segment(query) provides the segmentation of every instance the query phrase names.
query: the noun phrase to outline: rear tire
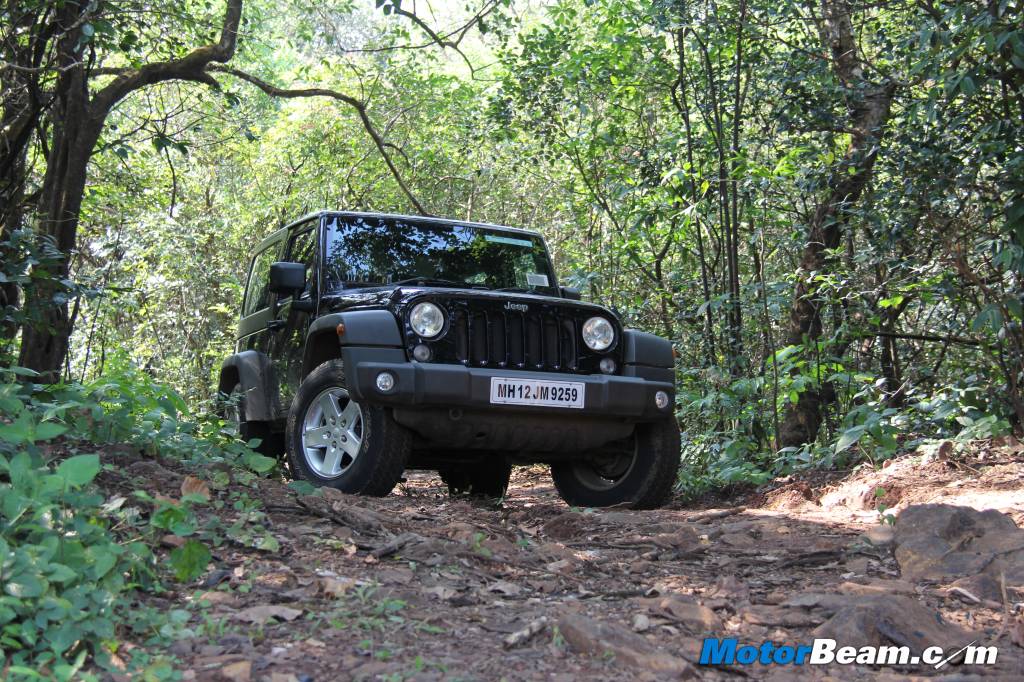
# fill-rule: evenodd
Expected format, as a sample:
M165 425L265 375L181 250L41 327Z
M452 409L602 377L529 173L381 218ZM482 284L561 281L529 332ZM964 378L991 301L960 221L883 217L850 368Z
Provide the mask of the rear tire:
M233 425L232 430L242 441L247 442L254 439L259 439L260 443L254 450L266 456L281 459L285 453L284 435L279 432L274 432L267 422L245 420L245 398L241 384L235 384L227 395L221 394L223 400L220 410L220 415L229 425Z
M490 498L499 499L504 497L508 488L512 466L502 459L488 459L483 461L470 463L459 466L446 468L439 472L452 497L463 495L480 498Z
M315 368L300 385L290 408L286 433L288 461L295 476L318 486L329 486L347 493L386 497L400 480L411 450L411 436L405 428L395 422L388 411L383 408L356 403L347 392L343 363L339 360L330 360Z
M673 416L651 423L638 424L633 435L619 453L595 453L590 457L553 464L551 468L553 482L562 499L571 506L584 507L622 506L633 509L653 509L664 505L668 500L675 482L680 462L680 438L678 426Z

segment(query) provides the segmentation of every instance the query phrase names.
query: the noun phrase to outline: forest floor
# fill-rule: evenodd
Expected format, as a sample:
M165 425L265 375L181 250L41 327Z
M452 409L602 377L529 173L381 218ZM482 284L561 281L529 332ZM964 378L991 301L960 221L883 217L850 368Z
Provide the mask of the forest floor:
M886 462L883 468L793 477L729 498L647 512L572 510L559 500L543 467L517 469L508 497L499 505L449 498L437 476L416 472L387 499L369 499L342 495L300 496L279 481L260 480L258 493L280 549L272 553L230 544L217 548L206 576L194 584L146 601L161 608L190 608L194 635L170 647L185 680L296 682L359 679L573 680L666 679L908 679L918 675L954 679L1024 679L1024 475L1024 446L1012 440L999 443L943 444ZM841 645L906 644L916 651L934 643L951 652L971 642L999 647L995 666L895 666L698 665L704 635L738 638L740 644L808 644L815 636L832 637ZM186 474L176 463L140 459L100 480L109 495L142 487L157 495L178 496ZM888 515L916 508L914 521L881 522L880 502ZM1004 515L973 514L929 503L1000 510Z

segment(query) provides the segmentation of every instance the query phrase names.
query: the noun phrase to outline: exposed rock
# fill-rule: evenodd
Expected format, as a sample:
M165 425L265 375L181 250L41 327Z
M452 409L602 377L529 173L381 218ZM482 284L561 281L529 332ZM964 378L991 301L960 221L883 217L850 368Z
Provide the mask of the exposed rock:
M632 624L632 629L636 632L641 633L651 628L651 622L649 617L641 613L637 613L634 617Z
M977 575L969 576L957 580L952 583L952 587L960 588L982 600L988 600L1001 603L1003 598L1002 591L1002 587L999 578L989 574L985 573Z
M226 665L219 670L219 676L223 679L232 682L248 682L251 678L251 662L247 661L240 661Z
M296 619L302 614L301 610L283 606L267 604L248 608L233 614L233 619L260 624L265 623L272 619L291 621Z
M750 595L750 590L748 585L740 580L733 574L729 574L719 577L709 594L709 597L728 600L734 604L749 601Z
M639 600L642 607L652 615L668 619L681 626L693 634L714 633L721 631L723 627L722 621L711 609L675 593L663 596Z
M901 580L870 579L863 582L857 582L849 581L841 583L837 588L840 593L855 595L863 595L867 596L878 595L904 595L913 596L917 594L914 584Z
M995 510L978 511L973 508L939 504L909 506L897 519L895 539L896 545L895 556L905 579L916 581L926 580L947 583L961 578L985 574L991 576L1005 575L1006 586L1018 586L1024 584L1024 530L1019 529L1011 518Z
M821 624L826 616L809 612L801 608L791 608L783 606L761 605L751 605L742 610L741 616L744 622L759 625L776 627L780 626L787 627L811 627Z
M794 596L784 601L783 605L789 607L797 607L807 609L817 609L828 613L832 613L850 604L854 601L850 596L840 594L817 592L805 592Z
M862 536L867 542L876 547L890 547L893 543L895 539L895 528L890 524L880 524L868 529Z
M908 646L916 656L929 646L940 646L954 650L971 641L972 637L955 625L945 622L939 613L908 597L900 596L886 596L858 600L838 610L833 617L814 630L813 635L820 638L832 638L846 646L856 647L889 645Z
M664 675L672 675L678 678L689 678L698 676L696 670L684 660L660 651L643 637L623 627L595 620L576 614L565 614L558 621L559 632L574 651L599 658L612 655L618 663L652 671Z

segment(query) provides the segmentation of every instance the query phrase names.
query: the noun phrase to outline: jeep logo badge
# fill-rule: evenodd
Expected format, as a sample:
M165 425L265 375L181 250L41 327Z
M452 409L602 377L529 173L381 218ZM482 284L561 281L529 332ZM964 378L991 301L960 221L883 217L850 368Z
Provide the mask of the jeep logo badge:
M506 302L504 308L507 310L520 312L525 314L528 310L528 305L520 303Z

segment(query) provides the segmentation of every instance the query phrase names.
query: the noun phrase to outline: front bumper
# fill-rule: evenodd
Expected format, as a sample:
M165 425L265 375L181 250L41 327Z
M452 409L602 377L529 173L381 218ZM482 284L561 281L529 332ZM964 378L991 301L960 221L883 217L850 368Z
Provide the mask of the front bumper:
M674 403L674 387L673 382L652 380L651 374L668 379L673 372L669 368L659 372L645 371L647 377L618 375L580 375L544 372L529 372L467 367L458 365L407 362L403 349L368 347L344 347L342 351L348 390L360 402L408 408L457 408L508 413L559 415L567 419L578 417L613 417L635 422L652 421L672 414ZM490 402L491 377L498 377L583 383L585 392L583 409L574 409L561 407L494 404ZM387 393L378 392L375 385L376 376L383 371L391 372L397 380L393 389ZM657 391L665 391L670 397L667 408L660 409L654 404Z

